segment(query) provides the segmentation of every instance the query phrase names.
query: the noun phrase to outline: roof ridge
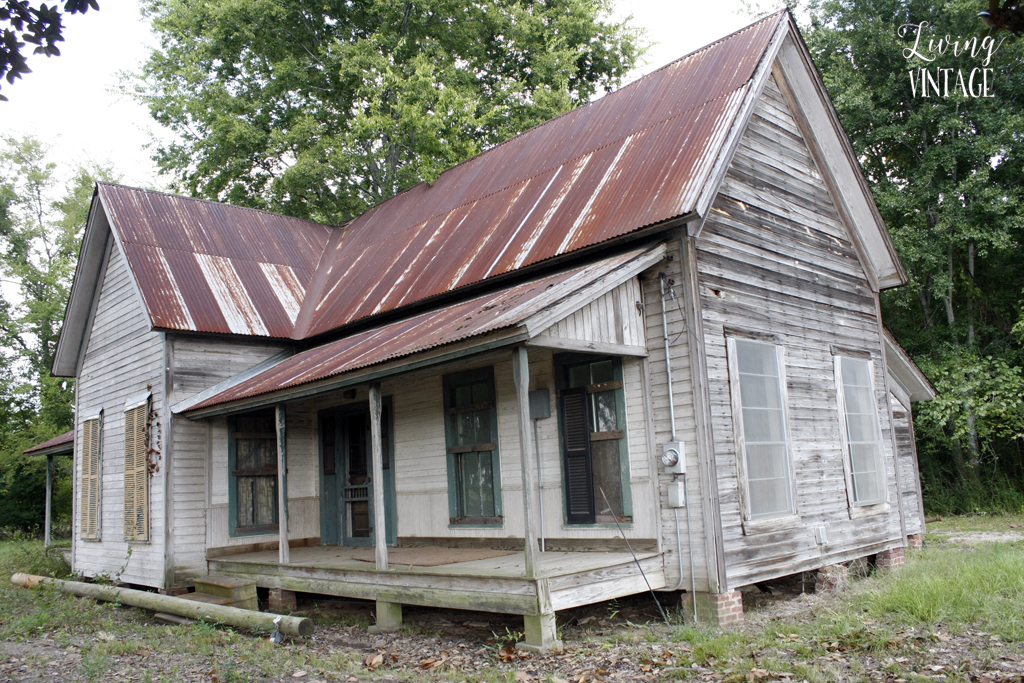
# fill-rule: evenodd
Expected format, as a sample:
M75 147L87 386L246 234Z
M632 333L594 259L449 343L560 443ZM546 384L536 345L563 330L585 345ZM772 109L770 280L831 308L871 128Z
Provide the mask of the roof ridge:
M100 185L138 191L150 194L156 194L172 198L192 201L214 205L220 207L228 207L232 209L254 212L311 224L315 226L331 229L338 229L346 227L351 221L338 224L325 223L306 218L302 218L258 208L237 205L226 202L213 200L160 190L144 188L125 184L106 181L97 181L96 185Z
M359 216L364 215L423 185L432 188L444 175L457 168L475 161L491 151L517 140L524 136L541 129L571 114L578 112L595 105L632 87L656 73L664 70L675 64L713 47L739 34L752 29L781 15L788 13L788 9L783 9L757 20L731 33L675 59L656 69L635 79L616 90L607 93L600 98L583 103L572 109L540 123L512 137L502 141L461 162L445 169L432 184L422 181L405 189L368 209ZM713 98L705 103L719 98Z

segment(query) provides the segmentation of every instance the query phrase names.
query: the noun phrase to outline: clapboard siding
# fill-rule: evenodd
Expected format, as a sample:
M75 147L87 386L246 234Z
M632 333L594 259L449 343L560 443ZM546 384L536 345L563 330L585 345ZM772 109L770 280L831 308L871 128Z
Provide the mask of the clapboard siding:
M413 373L382 383L382 394L393 398L395 426L395 472L399 537L477 537L522 538L524 534L521 466L515 391L510 353L506 352L433 370ZM449 512L443 404L443 378L446 373L491 365L494 371L498 421L501 495L504 523L500 528L449 528ZM544 536L553 539L600 539L618 536L615 528L565 526L561 463L551 349L531 349L529 353L530 389L548 388L551 396L551 418L540 420L537 427L541 467L540 482L544 512ZM624 358L623 366L633 511L633 523L625 530L628 538L657 539L657 511L650 495L650 467L644 419L640 359Z
M919 470L912 420L912 413L909 405L904 405L895 395L890 394L897 450L900 466L900 490L904 500L904 511L906 522L906 530L908 534L924 534L925 528L921 496Z
M191 577L206 573L206 548L223 546L220 536L227 537L227 517L222 525L208 502L208 460L212 451L209 441L211 431L205 421L194 421L175 416L173 427L172 509L173 513L173 559L176 585L183 585ZM170 382L169 393L171 405L209 388L280 352L285 346L281 344L175 335L169 335L167 341L169 348ZM226 470L217 473L224 479L224 493L226 497Z
M698 590L708 590L707 558L700 481L689 350L690 336L687 331L682 305L682 280L680 244L679 239L669 242L667 254L672 259L644 272L641 277L646 345L648 349L649 385L653 439L651 465L656 474L661 543L663 549L667 585L691 589L691 578L695 579ZM684 444L686 452L687 488L689 504L690 530L687 534L686 509L671 509L668 504L668 486L674 476L664 474L657 462L663 444L671 441L672 430L669 417L667 376L661 308L659 278L661 271L674 283L669 285L665 304L672 370L672 392L676 421L676 438ZM690 574L690 552L693 556L694 576Z
M641 300L640 286L637 278L632 278L558 322L542 333L539 337L640 347L645 345L643 321L639 314L635 304Z
M696 245L711 403L711 416L729 589L866 554L900 539L900 521L875 296L798 127L774 80L769 81L755 110ZM799 524L783 530L745 528L742 516L726 349L726 331L772 334L785 349L789 422ZM884 440L890 504L876 508L873 516L852 515L848 506L831 346L868 353L874 361L876 393ZM829 543L823 547L816 545L814 529L825 526Z
M126 401L148 391L152 392L152 409L157 415L157 430L164 436L167 420L164 402L164 350L162 334L152 331L132 283L130 273L119 251L112 247L109 253L95 314L77 384L78 412L76 417L77 443L81 444L83 420L103 410L101 441L101 541L86 541L81 538L80 517L74 520L75 570L89 577L104 573L113 577L124 565L121 581L160 588L164 570L164 503L163 478L158 471L149 481L149 503L150 541L131 543L131 557L127 558L129 545L124 540L124 409ZM76 492L80 495L82 457L75 457ZM162 454L156 457L162 470ZM76 510L81 513L76 500Z

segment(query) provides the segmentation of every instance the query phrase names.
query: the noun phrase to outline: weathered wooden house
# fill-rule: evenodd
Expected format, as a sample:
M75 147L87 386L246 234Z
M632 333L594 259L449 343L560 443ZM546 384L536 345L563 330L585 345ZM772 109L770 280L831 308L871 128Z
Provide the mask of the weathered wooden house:
M375 599L382 628L399 623L402 603L523 614L528 647L556 647L555 611L645 590L645 578L655 589L692 591L722 623L742 617L739 587L866 556L896 561L907 543L925 530L909 404L934 396L929 383L882 327L877 293L905 282L904 270L793 19L785 12L755 23L586 106L550 121L383 203L342 227L105 183L97 186L53 373L78 377L74 567L87 575L116 572L133 550L121 580L172 591L207 573L255 578L280 609L297 591Z

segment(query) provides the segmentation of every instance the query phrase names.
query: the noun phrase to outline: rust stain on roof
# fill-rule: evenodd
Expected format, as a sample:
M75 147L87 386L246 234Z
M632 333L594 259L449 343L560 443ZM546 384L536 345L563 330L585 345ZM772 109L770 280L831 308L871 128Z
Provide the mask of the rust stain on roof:
M517 326L531 316L560 301L568 294L574 292L646 253L647 249L637 249L588 265L578 267L373 329L313 348L282 361L273 367L188 408L187 412L313 382L481 335Z
M780 12L684 57L615 92L532 129L443 173L433 185L420 184L367 211L343 228L236 207L101 183L98 191L134 272L156 328L304 339L642 229L693 212L745 98L757 67L787 15Z

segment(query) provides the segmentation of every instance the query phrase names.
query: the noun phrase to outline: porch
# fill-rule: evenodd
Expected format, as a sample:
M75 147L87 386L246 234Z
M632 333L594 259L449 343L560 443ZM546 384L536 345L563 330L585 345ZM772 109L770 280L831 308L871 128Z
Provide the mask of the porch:
M377 570L372 548L316 546L292 548L289 562L281 563L276 549L221 556L208 560L210 573L255 580L258 587L372 600L385 604L399 606L404 604L524 615L530 628L530 617L539 618L557 611L646 591L644 576L654 590L666 587L663 557L658 552L637 552L636 557L644 575L628 551L551 551L536 554L535 578L527 578L524 552L495 549L478 550L432 546L390 549L389 569Z

